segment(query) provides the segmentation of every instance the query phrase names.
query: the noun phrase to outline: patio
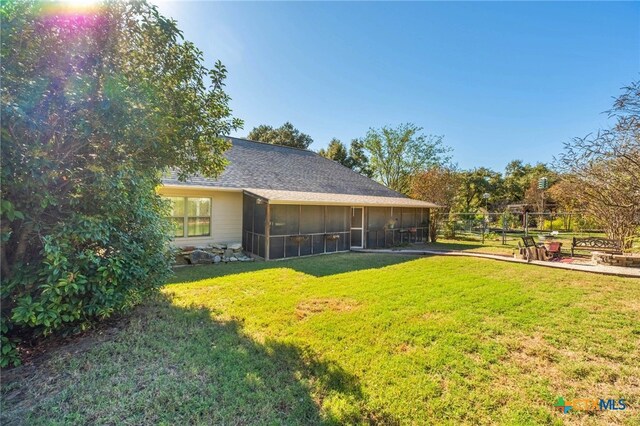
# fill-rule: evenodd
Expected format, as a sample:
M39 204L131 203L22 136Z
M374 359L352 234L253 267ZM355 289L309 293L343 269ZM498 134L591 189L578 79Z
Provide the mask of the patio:
M511 255L504 253L491 254L474 251L467 251L463 249L436 249L424 244L417 243L398 248L382 249L353 249L352 251L364 253L382 253L412 255L434 255L457 256L464 256L489 259L508 262L529 264L553 268L577 271L587 272L625 277L635 277L640 278L640 268L596 264L588 258L580 257L566 258L556 261L547 261L518 259Z

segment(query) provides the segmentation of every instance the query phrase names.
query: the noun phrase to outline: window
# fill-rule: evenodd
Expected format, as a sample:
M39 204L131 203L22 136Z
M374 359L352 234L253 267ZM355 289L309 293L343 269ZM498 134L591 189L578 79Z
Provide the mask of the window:
M170 220L173 225L173 237L190 237L207 236L211 235L211 198L206 198L168 197L172 205Z

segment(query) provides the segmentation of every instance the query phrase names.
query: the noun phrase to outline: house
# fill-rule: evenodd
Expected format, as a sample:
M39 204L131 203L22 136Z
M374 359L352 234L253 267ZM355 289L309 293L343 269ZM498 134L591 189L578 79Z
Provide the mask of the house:
M230 163L218 179L195 176L181 183L174 172L164 177L159 193L173 201L171 221L175 224L174 243L179 246L200 246L218 242L222 243L241 242L246 251L268 260L315 254L345 251L355 248L370 248L387 247L403 241L424 241L428 234L429 209L437 206L432 203L411 199L312 151L229 137L232 146L225 154Z

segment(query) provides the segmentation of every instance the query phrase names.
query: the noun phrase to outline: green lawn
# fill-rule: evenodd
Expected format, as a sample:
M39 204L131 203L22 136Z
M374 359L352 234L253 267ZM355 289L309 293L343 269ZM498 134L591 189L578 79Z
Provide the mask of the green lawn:
M31 365L3 372L1 423L56 424L68 423L131 424L317 424L321 423L434 424L640 424L640 281L473 258L391 256L352 253L276 262L180 268L173 282L164 287L162 296L137 309L131 318L53 351ZM630 407L626 411L559 414L552 409L558 396L566 398L625 398Z

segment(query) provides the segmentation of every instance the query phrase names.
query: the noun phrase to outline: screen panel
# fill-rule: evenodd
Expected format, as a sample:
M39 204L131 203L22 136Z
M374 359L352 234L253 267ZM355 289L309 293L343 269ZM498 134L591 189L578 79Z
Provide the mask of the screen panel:
M338 241L338 245L337 250L344 251L351 249L350 248L350 233L349 232L341 234L341 238Z
M368 210L368 230L383 230L388 224L391 218L391 208L379 207L369 207Z
M243 230L253 231L253 219L255 203L255 198L249 196L245 194L243 196Z
M326 209L326 232L339 232L348 231L350 228L350 207L332 206L328 206Z
M285 251L284 241L286 237L270 237L269 259L279 259L284 258Z
M308 255L312 254L312 240L311 236L308 238L300 242L300 254L301 256Z
M271 205L271 231L270 235L293 235L299 233L299 215L300 207L296 205Z
M299 255L298 250L298 242L289 237L285 237L285 249L286 257L296 257Z
M351 228L362 228L363 222L363 208L352 208L351 211Z
M258 203L257 200L254 209L254 218L253 220L254 228L253 232L264 235L266 230L265 227L266 217L266 213L268 205L264 203Z
M302 205L300 212L300 233L304 234L317 233L324 233L324 206L312 206Z
M402 208L401 215L401 227L404 228L417 227L416 212L417 209L413 208Z
M325 238L324 235L313 235L311 236L312 244L312 250L313 254L322 253L324 252L324 242Z

